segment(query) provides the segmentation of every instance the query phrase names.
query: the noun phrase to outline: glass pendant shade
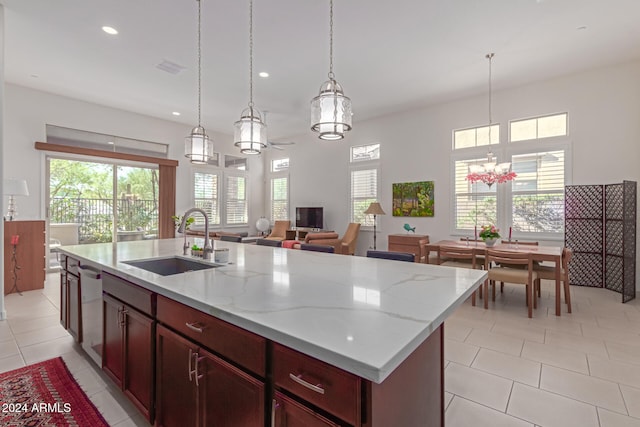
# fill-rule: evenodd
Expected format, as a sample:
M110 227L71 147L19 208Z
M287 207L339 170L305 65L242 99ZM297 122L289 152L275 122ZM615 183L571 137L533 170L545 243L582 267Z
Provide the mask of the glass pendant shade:
M351 100L344 95L341 85L334 80L328 80L321 86L319 95L311 100L311 130L319 133L319 138L325 140L339 140L344 138L344 133L352 129L352 115Z
M266 147L267 134L267 128L262 119L258 110L248 106L241 114L240 120L234 123L234 145L240 149L241 153L246 154L260 154L262 149Z
M214 157L213 148L213 141L209 139L203 127L198 126L193 128L190 135L185 138L185 156L188 157L193 164L206 164L210 158Z

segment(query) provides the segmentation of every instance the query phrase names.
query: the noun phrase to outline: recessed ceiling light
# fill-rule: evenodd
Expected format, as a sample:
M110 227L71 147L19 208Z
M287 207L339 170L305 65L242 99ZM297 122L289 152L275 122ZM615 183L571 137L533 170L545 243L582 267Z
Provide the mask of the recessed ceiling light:
M262 71L264 72L259 72L259 76L263 78L265 78L269 77L269 74L270 73Z
M114 141L107 141L107 144L111 145L115 145Z
M182 114L179 112L175 111L171 113L173 114L172 115L176 116L180 116Z
M108 26L103 26L102 29L105 33L112 35L117 35L118 33L118 32L115 28Z

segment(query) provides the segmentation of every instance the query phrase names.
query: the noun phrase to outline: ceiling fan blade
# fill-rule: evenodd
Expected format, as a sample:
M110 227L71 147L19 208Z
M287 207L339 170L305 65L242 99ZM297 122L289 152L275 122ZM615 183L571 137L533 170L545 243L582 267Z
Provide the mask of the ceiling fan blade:
M270 144L270 147L278 150L284 150L284 148L282 148L276 145Z
M286 141L284 142L269 142L271 145L276 146L278 145L282 146L289 145L293 145L296 143L292 141Z

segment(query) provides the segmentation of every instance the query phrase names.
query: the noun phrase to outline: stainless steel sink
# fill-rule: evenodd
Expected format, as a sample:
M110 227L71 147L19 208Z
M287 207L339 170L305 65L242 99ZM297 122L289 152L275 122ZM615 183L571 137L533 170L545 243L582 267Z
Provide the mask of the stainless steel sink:
M155 258L127 261L123 261L123 263L148 271L165 276L184 273L193 271L216 268L223 265L199 261L181 257L175 256L172 257Z

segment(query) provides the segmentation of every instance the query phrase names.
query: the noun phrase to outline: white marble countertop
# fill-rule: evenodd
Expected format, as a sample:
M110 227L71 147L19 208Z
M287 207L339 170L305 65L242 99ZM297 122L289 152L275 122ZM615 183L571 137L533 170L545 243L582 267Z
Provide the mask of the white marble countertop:
M486 273L481 271L420 264L217 241L216 248L230 248L229 264L219 268L162 276L122 263L125 261L182 254L183 239L173 239L65 246L60 251L87 263L262 336L379 384L440 325L484 280ZM202 239L190 237L191 243L201 243Z

